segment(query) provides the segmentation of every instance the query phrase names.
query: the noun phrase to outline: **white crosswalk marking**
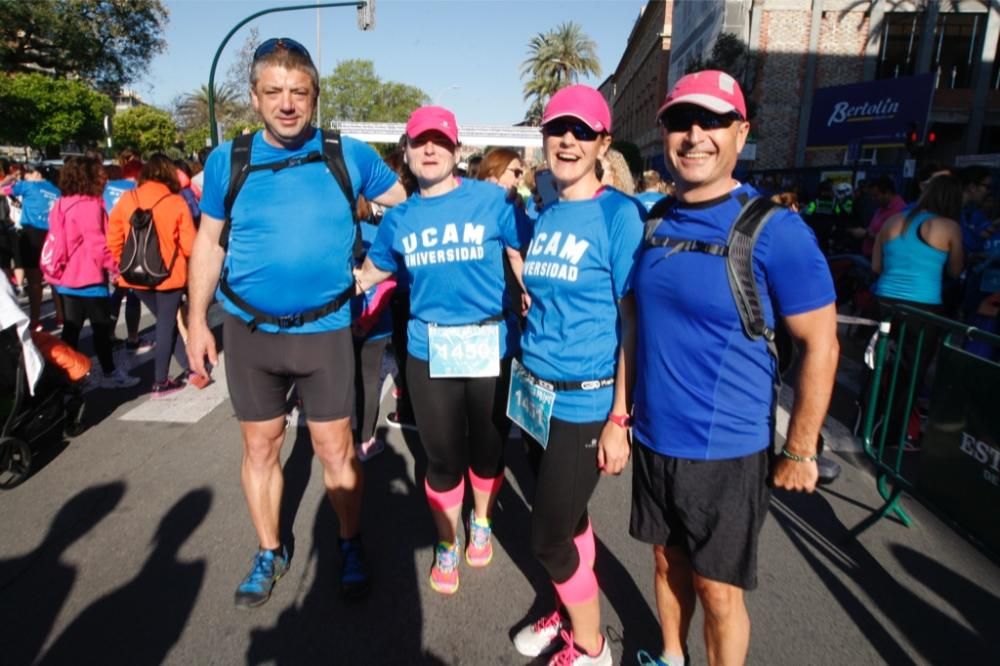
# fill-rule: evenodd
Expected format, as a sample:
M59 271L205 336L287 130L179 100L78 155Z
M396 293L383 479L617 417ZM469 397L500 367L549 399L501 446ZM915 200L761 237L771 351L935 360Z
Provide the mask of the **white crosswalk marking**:
M219 364L212 372L213 382L203 389L199 389L189 386L164 398L148 399L118 418L127 421L173 422L196 423L229 397L224 368L224 354L219 354Z

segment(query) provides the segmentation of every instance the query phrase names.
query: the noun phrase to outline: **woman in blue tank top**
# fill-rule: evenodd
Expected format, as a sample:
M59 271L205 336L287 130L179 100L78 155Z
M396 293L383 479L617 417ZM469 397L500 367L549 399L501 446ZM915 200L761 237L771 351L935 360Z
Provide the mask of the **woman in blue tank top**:
M946 314L941 298L943 274L946 269L951 277L958 277L963 267L962 234L957 220L961 212L962 192L961 182L955 176L944 174L932 178L913 209L889 219L877 236L872 257L872 269L880 276L874 290L879 299L881 319L890 316L894 305L908 305L940 315ZM932 327L926 330L921 357L916 356L916 334L907 335L901 346L903 377L909 377L911 370L915 371L917 382L921 382L936 348L936 333ZM909 415L904 414L907 391L897 391L890 411L889 426L886 441L893 445L900 441L901 431L909 421ZM893 337L898 335L899 326L893 326Z
M955 176L939 175L930 181L915 206L909 211L891 218L882 229L877 237L872 259L873 270L880 276L874 291L880 298L900 301L920 307L938 306L942 303L941 292L943 273L945 267L953 278L961 273L963 261L960 227L957 222L961 204L961 184Z

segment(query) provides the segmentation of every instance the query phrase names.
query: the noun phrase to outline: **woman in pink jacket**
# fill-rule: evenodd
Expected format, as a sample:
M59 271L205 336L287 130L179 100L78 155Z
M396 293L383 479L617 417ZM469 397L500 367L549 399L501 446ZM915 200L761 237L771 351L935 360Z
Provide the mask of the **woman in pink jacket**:
M49 232L41 261L46 277L63 299L64 313L63 340L76 349L84 320L89 319L93 333L93 345L103 372L100 383L103 388L126 388L138 384L139 378L129 375L124 368L115 368L112 351L113 322L110 310L109 278L117 274L117 268L106 241L107 219L103 201L105 178L101 163L95 157L69 157L61 171L59 186L62 194L49 213Z

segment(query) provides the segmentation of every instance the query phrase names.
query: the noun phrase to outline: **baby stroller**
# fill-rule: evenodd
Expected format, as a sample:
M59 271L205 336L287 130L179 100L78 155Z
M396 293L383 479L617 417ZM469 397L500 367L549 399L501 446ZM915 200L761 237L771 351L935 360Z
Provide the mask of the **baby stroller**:
M0 457L0 489L8 489L18 485L30 475L35 451L55 433L65 432L70 437L80 433L84 403L81 382L72 382L62 368L43 360L31 344L30 339L25 343L18 331L18 324L12 324L0 331ZM0 300L5 300L4 292L0 291Z

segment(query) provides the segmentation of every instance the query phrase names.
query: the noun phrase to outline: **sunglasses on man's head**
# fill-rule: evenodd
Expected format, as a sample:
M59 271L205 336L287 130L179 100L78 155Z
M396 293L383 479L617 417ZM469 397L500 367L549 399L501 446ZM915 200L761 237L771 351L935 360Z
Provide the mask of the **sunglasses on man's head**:
M722 114L716 113L702 107L691 105L680 105L668 109L658 117L659 124L668 132L688 132L695 123L703 130L712 130L728 128L735 122L742 120L742 116L735 111Z
M597 139L600 134L581 121L569 119L557 119L543 125L542 130L544 136L553 137L559 137L564 136L567 131L571 132L575 139L579 141L593 141Z
M281 38L271 38L261 43L255 51L253 57L254 62L280 48L299 54L311 59L309 52L301 43L286 37Z

